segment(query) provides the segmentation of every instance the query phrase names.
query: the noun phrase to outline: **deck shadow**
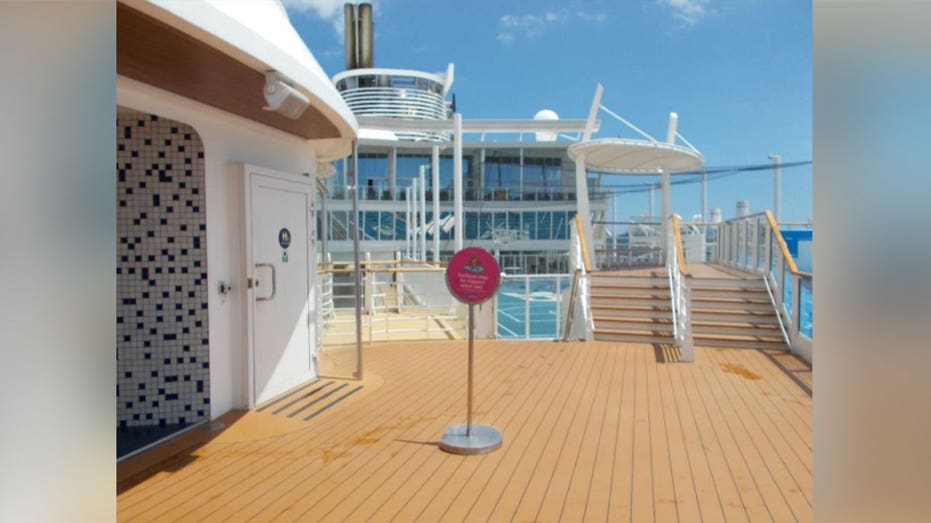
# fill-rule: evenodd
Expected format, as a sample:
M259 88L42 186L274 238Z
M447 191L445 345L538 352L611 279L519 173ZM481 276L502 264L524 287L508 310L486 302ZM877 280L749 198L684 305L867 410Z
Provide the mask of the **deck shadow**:
M653 344L654 356L656 363L660 364L665 363L676 363L680 362L680 356L678 348L669 344Z
M224 432L223 430L210 430L210 423L181 434L139 454L131 457L117 464L117 495L161 472L176 472L198 459L194 453ZM248 412L243 410L234 410L215 420L228 428Z
M439 448L440 442L438 441L423 441L404 439L398 438L393 441L404 443L415 444L426 446L434 446Z

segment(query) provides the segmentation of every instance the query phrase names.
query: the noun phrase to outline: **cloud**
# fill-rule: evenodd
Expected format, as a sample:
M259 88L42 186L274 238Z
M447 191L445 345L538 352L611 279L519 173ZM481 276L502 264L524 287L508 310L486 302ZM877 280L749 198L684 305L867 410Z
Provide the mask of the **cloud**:
M509 44L520 38L530 39L537 38L543 35L550 26L569 22L571 18L567 9L549 10L540 13L516 14L508 14L501 16L498 20L498 27L497 38L501 43ZM576 13L577 18L583 21L600 23L606 21L606 15L602 13L589 13L584 11Z
M711 0L656 0L656 4L671 10L673 18L682 24L688 26L692 26L698 23L705 18L715 13L715 11L707 7Z
M605 13L592 13L584 11L580 11L576 14L581 20L591 22L602 23L606 21L607 17Z
M341 17L344 0L282 0L283 5L288 9L292 9L301 12L313 11L318 17L326 20L330 20Z

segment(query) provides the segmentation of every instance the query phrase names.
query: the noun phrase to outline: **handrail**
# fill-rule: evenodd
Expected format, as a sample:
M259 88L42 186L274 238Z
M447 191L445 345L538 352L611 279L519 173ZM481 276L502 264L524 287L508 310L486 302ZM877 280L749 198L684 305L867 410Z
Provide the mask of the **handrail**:
M430 272L445 272L445 269L441 268L411 267L403 267L399 268L363 268L362 270L367 273L407 273ZM349 274L354 272L354 269L348 268L350 269L322 269L318 270L318 274Z
M755 214L736 218L711 226L716 227L715 261L760 275L764 282L769 300L775 309L781 333L791 351L809 361L811 357L811 334L810 327L811 316L810 301L806 302L802 291L813 279L813 272L799 270L798 263L790 251L780 226L784 225L777 222L771 211L765 210Z
M778 226L772 214L768 209L764 213L767 219L770 228L773 233L779 247L790 271L795 275L800 275L800 271L798 269L795 261L790 252Z
M566 314L566 319L564 325L562 336L560 341L570 341L570 336L573 320L576 300L580 283L580 279L582 271L581 269L577 269L573 274L573 277Z
M680 220L677 214L672 215L674 238L676 249L675 249L680 273L685 274L689 274L684 270L685 264L682 243Z
M782 315L777 313L776 317L785 341L787 346L791 347L791 341L787 331L783 322ZM767 278L763 277L762 279L766 288L771 303L774 307L774 309L778 310L775 297L772 291L771 287Z
M587 240L585 237L583 225L579 214L577 212L574 218L581 245L581 251L583 263L586 272L592 272L587 246Z
M573 275L573 279L566 311L566 321L560 341L570 341L571 337L572 326L574 322L576 304L579 292L584 292L583 287L587 284L581 280L591 271L589 259L584 238L584 232L580 216L577 213L574 218L574 222L576 233L573 246L578 248L579 251L577 261L581 258L581 266L576 265ZM585 312L589 310L589 305L587 296L582 298L583 314L583 320L588 321Z
M690 306L690 292L686 279L687 275L682 269L684 262L679 217L674 214L669 219L669 226L673 228L673 234L667 236L666 241L667 249L674 251L667 253L666 259L667 276L669 280L673 334L674 340L680 351L680 361L689 362L694 361L693 341L691 329Z

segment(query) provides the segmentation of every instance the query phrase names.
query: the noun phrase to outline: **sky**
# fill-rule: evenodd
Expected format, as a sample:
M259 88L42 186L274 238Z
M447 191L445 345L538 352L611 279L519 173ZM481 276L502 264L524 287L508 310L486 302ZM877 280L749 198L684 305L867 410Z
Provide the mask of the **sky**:
M664 139L669 112L679 113L679 132L704 154L708 168L768 164L770 154L780 154L784 163L812 160L811 77L811 3L797 0L659 0L515 1L375 0L375 66L443 72L450 61L456 64L453 90L462 118L530 118L541 109L552 109L564 118L586 118L597 83L604 85L602 104L657 138ZM330 77L344 69L341 0L283 0L293 25ZM708 208L721 207L725 218L733 216L737 200L748 199L752 212L774 208L773 172L765 168L709 181ZM812 215L812 169L809 165L782 170L782 221L807 221ZM701 211L699 184L673 186L673 210L686 218ZM642 215L648 210L648 192L617 196L617 219ZM598 113L603 125L596 137L639 137L605 112ZM616 175L605 178L605 184L622 185L647 182L646 178ZM659 212L659 192L654 199Z

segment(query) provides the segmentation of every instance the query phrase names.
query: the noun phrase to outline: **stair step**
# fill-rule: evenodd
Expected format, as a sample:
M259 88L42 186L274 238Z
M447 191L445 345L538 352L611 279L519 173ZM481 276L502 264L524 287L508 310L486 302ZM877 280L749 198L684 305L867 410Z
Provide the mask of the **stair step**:
M627 287L659 287L668 288L669 282L667 277L621 277L615 276L613 277L597 276L598 273L591 273L590 280L592 285L615 285Z
M695 298L691 299L693 311L727 311L742 312L746 311L757 312L767 312L774 313L774 309L771 303L766 301L731 300Z
M710 347L733 348L766 349L772 349L787 350L787 346L782 338L762 338L750 336L695 334L693 333L693 342L694 346Z
M594 340L636 343L657 344L667 344L674 343L674 338L670 335L655 335L648 331L619 330L601 329L595 328L594 333Z
M639 287L601 286L603 285L591 285L591 296L629 297L636 297L647 296L658 297L664 297L668 299L670 295L668 287L663 289Z
M746 290L724 289L702 289L690 288L693 299L698 298L715 298L741 300L769 301L769 296L765 289L761 290Z
M671 320L667 319L658 321L650 318L615 318L599 316L594 316L595 329L622 330L629 330L646 331L654 333L661 333L670 334L673 328Z
M671 300L668 296L664 298L650 297L640 297L628 296L624 297L618 296L603 296L593 295L590 299L590 303L592 307L599 306L618 306L641 307L663 307L667 308L671 307Z
M692 321L692 330L694 334L723 335L734 335L754 337L781 338L781 331L777 325L769 325L765 326L749 324L729 323L706 323Z
M700 277L693 277L689 279L689 284L692 289L723 289L746 290L761 290L765 292L766 288L764 283L761 278L743 279L704 278Z
M659 273L655 276L641 276L625 275L624 273L596 271L588 274L592 282L623 282L632 285L648 285L665 282L668 284L668 277L665 272Z
M645 307L637 307L597 305L593 305L591 309L593 316L609 318L633 318L656 319L667 319L671 318L671 310L668 306L664 309Z
M693 303L693 309L690 314L690 318L694 322L731 322L766 325L774 325L778 326L778 321L772 309L760 312L740 311L702 310L695 309Z

